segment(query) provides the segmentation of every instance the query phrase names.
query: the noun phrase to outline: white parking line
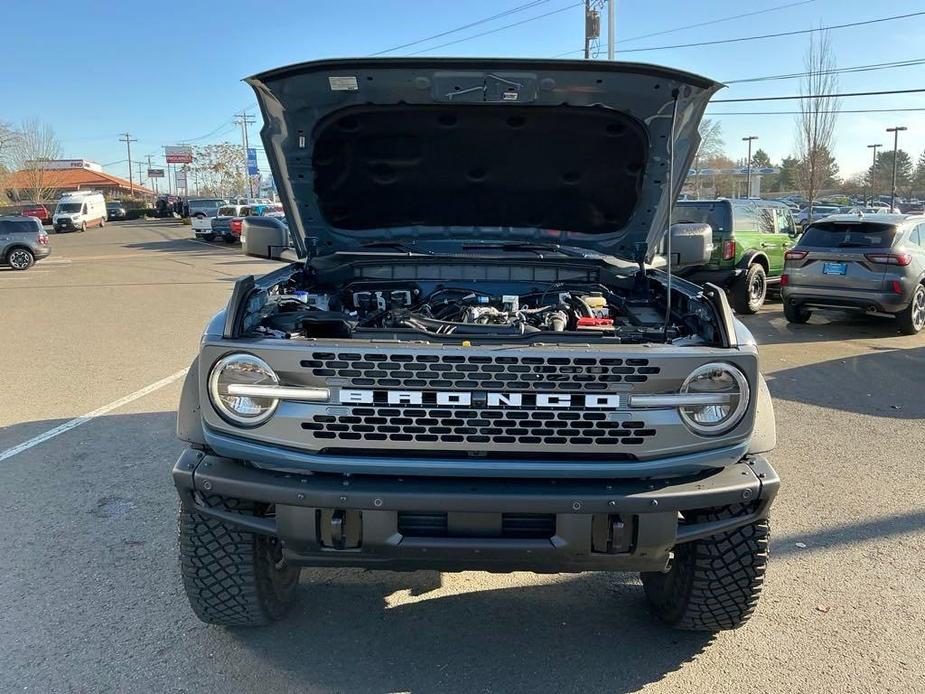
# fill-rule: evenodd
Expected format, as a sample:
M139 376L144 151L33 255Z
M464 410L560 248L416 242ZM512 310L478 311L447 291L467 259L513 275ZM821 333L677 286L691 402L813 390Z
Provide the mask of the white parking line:
M129 403L168 385L184 377L189 369L184 369L180 371L86 414L68 421L64 423L0 453L0 462L86 423L97 417L104 415Z

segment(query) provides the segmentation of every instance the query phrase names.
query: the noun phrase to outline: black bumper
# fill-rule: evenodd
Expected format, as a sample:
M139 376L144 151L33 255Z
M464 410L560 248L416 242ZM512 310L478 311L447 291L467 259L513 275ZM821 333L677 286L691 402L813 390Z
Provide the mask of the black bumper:
M244 463L188 449L173 468L173 479L183 502L201 513L250 531L280 538L289 561L305 566L354 566L389 569L582 571L591 570L659 571L665 569L674 545L730 530L766 517L780 480L766 459L757 456L697 478L662 480L530 480L301 475L259 470ZM221 499L248 499L266 505L267 513L259 516L235 512ZM728 509L728 517L712 522L691 521L695 510Z
M728 268L719 270L695 270L679 273L685 280L701 286L707 283L711 283L727 290L744 271L742 268Z

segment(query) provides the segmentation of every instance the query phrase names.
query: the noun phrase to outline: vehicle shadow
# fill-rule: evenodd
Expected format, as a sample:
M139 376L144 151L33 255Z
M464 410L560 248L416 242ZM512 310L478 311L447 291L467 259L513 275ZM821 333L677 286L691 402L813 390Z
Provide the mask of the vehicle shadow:
M298 607L286 621L259 631L234 630L233 637L273 668L286 668L310 689L346 692L388 691L533 692L537 691L630 692L661 679L697 656L714 639L711 634L674 631L658 622L646 609L641 588L634 575L602 573L560 577L556 582L447 595L430 593L439 586L439 574L432 572L411 573L343 571L332 580L332 571L306 570L303 574ZM395 594L402 596L402 602L389 607Z
M925 419L925 399L921 396L925 388L925 346L911 349L885 348L855 356L849 356L777 371L765 375L773 398L814 405L823 408L898 419Z
M897 535L919 532L925 527L925 509L901 514L889 515L828 528L823 528L811 533L802 533L772 537L771 550L772 557L785 557L810 553L835 546L853 545L867 541L878 540Z
M126 249L171 253L180 253L198 255L213 254L217 252L224 254L240 251L240 244L228 244L222 241L212 242L199 241L192 238L166 238L162 240L145 241L123 244Z
M816 312L807 324L790 324L785 320L781 307L765 307L759 314L751 316L737 316L753 335L759 345L788 344L804 344L822 342L833 342L856 339L880 339L898 337L899 333L896 322L892 319L837 312Z

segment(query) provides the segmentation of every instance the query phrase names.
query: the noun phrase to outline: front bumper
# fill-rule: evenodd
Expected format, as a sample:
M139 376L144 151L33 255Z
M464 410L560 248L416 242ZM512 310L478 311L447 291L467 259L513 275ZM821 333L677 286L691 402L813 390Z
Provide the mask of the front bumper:
M248 531L278 537L290 562L308 566L352 566L389 569L582 571L593 570L664 571L675 545L733 529L766 517L779 486L779 477L764 457L750 457L714 472L689 477L655 480L573 480L425 478L281 473L258 469L242 462L187 449L173 468L173 480L184 503L199 512ZM221 499L247 499L268 509L260 516L236 512ZM698 521L696 512L708 509L724 509L720 520Z

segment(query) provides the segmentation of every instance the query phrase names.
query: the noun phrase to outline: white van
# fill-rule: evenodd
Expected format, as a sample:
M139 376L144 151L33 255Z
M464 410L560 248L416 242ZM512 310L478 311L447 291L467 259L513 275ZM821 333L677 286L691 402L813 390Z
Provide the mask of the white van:
M55 232L80 230L85 231L88 227L98 226L102 228L105 224L107 216L107 210L105 200L102 193L89 191L77 191L79 192L66 193L59 199L52 219Z

